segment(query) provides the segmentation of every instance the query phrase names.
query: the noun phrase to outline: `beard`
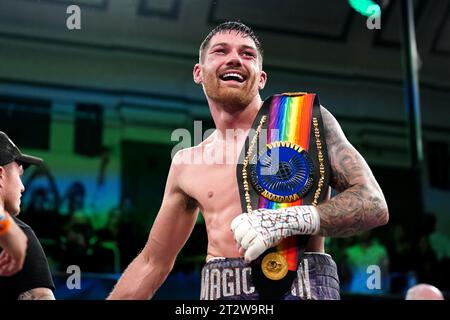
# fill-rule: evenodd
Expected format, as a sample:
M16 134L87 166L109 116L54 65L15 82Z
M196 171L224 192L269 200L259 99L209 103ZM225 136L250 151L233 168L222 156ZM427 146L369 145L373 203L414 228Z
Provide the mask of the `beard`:
M225 108L231 111L236 111L244 109L247 107L258 93L258 86L255 78L250 78L246 80L243 86L236 87L228 86L220 80L214 75L209 74L206 78L204 82L203 88L206 96L213 101L221 105Z

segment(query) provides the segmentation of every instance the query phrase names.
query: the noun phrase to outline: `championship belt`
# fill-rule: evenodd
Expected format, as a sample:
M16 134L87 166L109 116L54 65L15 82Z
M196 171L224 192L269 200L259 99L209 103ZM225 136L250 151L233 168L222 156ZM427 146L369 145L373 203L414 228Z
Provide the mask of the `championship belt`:
M325 197L328 190L330 171L318 96L301 92L276 95L265 100L254 122L241 154L240 163L237 167L237 175L241 200L242 210L250 213L254 210L262 208L271 209L278 209L302 205L318 205ZM269 249L258 258L252 262L252 280L262 299L278 299L290 290L293 282L297 275L298 264L309 239L309 234L299 236L292 236L282 240L277 246Z

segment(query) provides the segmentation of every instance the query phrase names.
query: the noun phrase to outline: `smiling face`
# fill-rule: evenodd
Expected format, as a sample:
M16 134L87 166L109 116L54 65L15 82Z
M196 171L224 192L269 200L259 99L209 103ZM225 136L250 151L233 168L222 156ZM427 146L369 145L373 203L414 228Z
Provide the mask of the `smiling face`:
M195 65L194 70L194 81L199 84L202 84L205 94L209 100L232 109L233 110L240 110L248 106L253 99L259 94L259 90L263 89L266 81L266 75L262 68L262 59L258 52L254 42L251 38L239 32L232 30L215 34L211 39L209 44L201 55L200 63Z
M21 196L24 191L24 187L20 177L23 173L23 167L16 162L12 162L7 165L0 167L0 195L3 202L4 210L12 215L17 215L20 211L20 200Z

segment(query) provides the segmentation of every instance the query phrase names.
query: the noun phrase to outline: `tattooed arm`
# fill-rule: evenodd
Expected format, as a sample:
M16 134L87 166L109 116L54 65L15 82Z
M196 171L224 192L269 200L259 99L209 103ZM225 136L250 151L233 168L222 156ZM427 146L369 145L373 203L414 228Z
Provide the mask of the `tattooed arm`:
M55 300L52 290L51 290L47 288L36 288L25 292L19 295L18 300Z
M293 235L304 234L339 237L351 236L360 232L388 223L388 209L382 192L369 167L363 158L346 138L337 121L323 106L321 110L325 129L325 135L331 167L331 185L340 193L335 197L316 207L309 205L295 206L273 210L269 209L259 209L249 213L244 213L234 218L231 224L231 229L246 261L252 261L267 249L278 243L283 239Z
M355 235L355 234L387 223L389 218L387 205L383 194L368 165L364 159L346 138L336 119L322 106L321 111L324 124L325 135L331 167L331 185L339 194L321 205L317 206L320 217L320 229L319 234L325 236L343 237Z

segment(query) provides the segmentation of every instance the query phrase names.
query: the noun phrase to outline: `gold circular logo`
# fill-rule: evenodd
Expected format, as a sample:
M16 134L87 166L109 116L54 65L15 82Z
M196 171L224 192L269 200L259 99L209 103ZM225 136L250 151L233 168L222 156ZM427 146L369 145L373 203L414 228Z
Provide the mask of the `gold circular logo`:
M263 272L266 277L272 280L279 280L285 277L288 271L288 264L286 259L282 254L272 252L268 254L264 257L262 261L261 266Z

